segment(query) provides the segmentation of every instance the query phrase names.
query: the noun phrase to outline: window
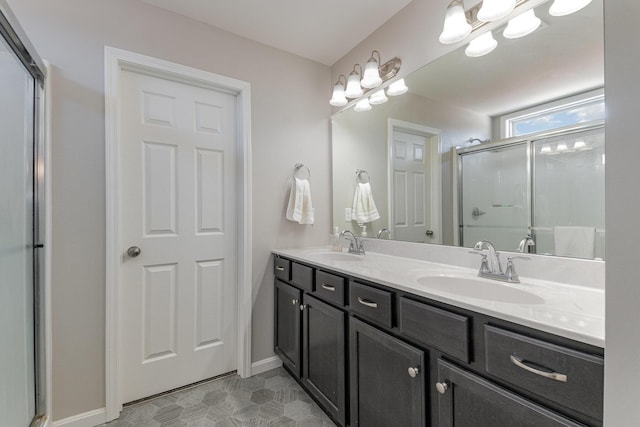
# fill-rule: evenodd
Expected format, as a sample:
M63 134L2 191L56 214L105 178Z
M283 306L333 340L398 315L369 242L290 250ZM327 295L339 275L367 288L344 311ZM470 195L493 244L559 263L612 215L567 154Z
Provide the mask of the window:
M600 89L594 91L540 105L505 115L500 117L501 129L500 128L501 138L507 138L533 134L546 131L575 127L580 125L600 123L604 122L605 112L604 91Z

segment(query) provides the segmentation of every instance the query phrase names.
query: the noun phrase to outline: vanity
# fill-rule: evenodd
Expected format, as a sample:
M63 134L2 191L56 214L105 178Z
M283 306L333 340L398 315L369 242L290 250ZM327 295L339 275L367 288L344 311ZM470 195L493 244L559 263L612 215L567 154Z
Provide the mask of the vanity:
M604 313L604 290L561 284L528 278L515 285L476 277L477 269L369 251L363 256L331 251L326 248L274 250L275 298L275 351L289 371L337 424L343 426L601 426L603 417ZM446 248L473 259L461 248Z

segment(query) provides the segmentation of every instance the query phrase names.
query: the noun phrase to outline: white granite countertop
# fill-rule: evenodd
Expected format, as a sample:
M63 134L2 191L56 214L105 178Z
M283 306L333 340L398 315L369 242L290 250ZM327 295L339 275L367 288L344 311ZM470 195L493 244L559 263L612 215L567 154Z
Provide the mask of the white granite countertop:
M491 316L581 342L604 348L604 315L605 299L604 290L524 277L520 277L521 283L511 284L477 277L477 270L453 265L430 262L368 251L364 256L348 255L344 258L338 253L332 253L327 247L273 250L275 254L316 265L321 267L455 306ZM446 286L449 279L453 285L470 280L479 281L462 283L487 287L486 291L477 291L472 286L468 288L471 292L451 290Z

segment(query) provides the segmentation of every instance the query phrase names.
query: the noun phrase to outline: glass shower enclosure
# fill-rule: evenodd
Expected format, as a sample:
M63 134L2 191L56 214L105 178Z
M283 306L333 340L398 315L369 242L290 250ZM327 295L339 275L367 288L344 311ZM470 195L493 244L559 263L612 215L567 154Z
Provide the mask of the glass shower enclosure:
M515 251L524 236L532 236L536 245L530 248L530 253L604 259L604 224L605 142L603 125L595 125L530 136L525 139L513 139L491 144L485 144L458 150L458 213L460 246L472 247L479 240L490 240L498 250Z
M0 0L0 425L16 427L41 425L45 414L43 354L43 311L41 302L43 264L40 221L42 170L42 141L39 124L40 114L40 95L43 89L43 75L12 25L12 17L5 3Z

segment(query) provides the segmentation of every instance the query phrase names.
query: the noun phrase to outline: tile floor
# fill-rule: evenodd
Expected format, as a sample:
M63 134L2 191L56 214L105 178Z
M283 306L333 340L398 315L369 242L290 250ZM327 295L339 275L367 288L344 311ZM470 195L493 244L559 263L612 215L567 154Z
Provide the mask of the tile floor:
M298 427L327 427L335 425L289 374L281 367L243 380L236 375L211 381L191 388L125 407L118 419L100 427L129 427L133 426L148 427L207 427L234 426L268 427L275 426Z

